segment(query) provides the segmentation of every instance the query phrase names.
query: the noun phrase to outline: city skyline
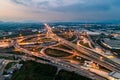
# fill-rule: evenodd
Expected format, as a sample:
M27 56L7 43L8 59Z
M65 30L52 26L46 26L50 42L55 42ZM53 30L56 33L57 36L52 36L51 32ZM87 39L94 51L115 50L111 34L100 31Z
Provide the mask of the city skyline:
M116 20L120 20L120 8L119 10L120 5L120 1L118 0L104 0L106 1L100 0L90 0L92 1L84 0L76 0L72 1L66 0L32 0L0 0L0 6L1 4L0 11L0 20L3 21L15 21L20 22L27 21L34 22L39 21L37 22L52 21L81 21L85 22L94 21L107 21L111 20L112 21Z

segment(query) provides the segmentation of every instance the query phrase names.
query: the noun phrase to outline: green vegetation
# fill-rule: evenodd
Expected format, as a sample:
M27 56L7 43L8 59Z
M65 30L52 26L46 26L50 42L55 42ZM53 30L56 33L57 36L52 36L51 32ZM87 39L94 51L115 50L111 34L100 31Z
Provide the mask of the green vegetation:
M21 47L30 51L40 53L40 50L43 48L38 46L40 45L35 45L37 46L33 46L27 47L23 46Z
M21 42L27 42L25 41L30 42L35 42L33 41L40 42L49 42L47 41L51 42L49 41L55 41L51 38L48 38L44 36L45 37L41 37L39 40L38 37L34 38L27 39Z
M70 37L69 36L68 34L62 34L58 35L58 36L66 39Z
M57 67L45 64L38 63L33 61L25 61L27 62L23 62L22 61L23 65L20 70L16 71L11 78L11 80L91 80L89 79L84 77L74 73L75 72L69 72L64 70L60 70L60 71L56 76L57 68Z
M17 51L12 51L7 53L19 55L24 55L25 53Z
M0 39L3 39L3 37L6 37L6 39L11 38L19 37L19 34L18 33L16 34L4 36L1 36ZM30 35L34 34L37 34L37 32L33 32L35 33L31 32L25 33L27 32L21 34L24 36Z
M61 48L68 50L72 50L73 49L64 45L57 45L59 46L55 46Z
M53 39L49 38L41 38L40 41L43 42L49 41L53 41Z
M0 48L0 53L5 53L12 52L14 49L14 47L9 47L11 48Z
M9 69L10 68L18 62L11 62L9 63L8 63L6 67L5 68L5 69Z
M28 33L24 32L26 33L20 33L24 36L33 35L34 34L38 34L38 32L26 32Z
M89 44L87 43L83 43L83 41L80 41L80 44L86 47L90 48Z
M14 60L14 57L12 56L4 57L6 56L0 56L0 59L5 59L10 60Z
M6 39L11 38L18 37L18 34L13 34L15 35L10 35L4 36L0 36L0 39L3 39L3 37L6 37Z
M74 73L75 72L70 72L63 70L61 70L58 74L55 80L91 80L89 79L84 77Z
M71 55L71 54L66 52L54 49L51 49L49 48L45 50L45 53L50 56L55 57L66 57Z
M60 34L62 35L58 35L58 36L63 38L69 41L72 41L76 39L76 35L70 36L67 34ZM72 42L75 43L77 42Z
M58 34L62 33L59 31L61 30L56 29L55 30L54 28L53 33Z
M55 76L56 70L57 72L57 67L45 64L43 64L31 61L25 61L27 62L23 62L22 61L23 65L20 70L16 71L13 75L11 79L12 80L53 80L53 79Z
M3 53L11 54L24 55L24 53L17 51L14 50L14 47L9 47L11 48L0 48L0 53L2 53L5 54Z
M72 40L76 39L76 35L71 36L73 37L66 39L69 41L74 41Z

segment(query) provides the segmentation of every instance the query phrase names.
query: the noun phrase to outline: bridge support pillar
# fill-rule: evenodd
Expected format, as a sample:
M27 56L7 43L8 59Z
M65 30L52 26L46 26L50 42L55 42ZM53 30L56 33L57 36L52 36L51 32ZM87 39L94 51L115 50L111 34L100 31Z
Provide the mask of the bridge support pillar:
M62 68L58 68L56 74L57 75L61 69Z

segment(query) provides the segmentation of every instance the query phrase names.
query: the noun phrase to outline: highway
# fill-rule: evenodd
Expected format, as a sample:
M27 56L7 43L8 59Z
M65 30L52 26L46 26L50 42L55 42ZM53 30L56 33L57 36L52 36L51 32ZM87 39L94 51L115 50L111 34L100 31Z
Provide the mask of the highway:
M73 44L73 43L62 38L57 36L57 35L52 32L52 28L46 24L45 25L47 31L47 35L53 39L59 42L60 43L64 44L68 46L69 46L74 49L78 52L80 53L77 54L76 52L76 55L80 55L79 56L92 61L112 71L115 71L120 72L120 65L118 65L118 64L114 62L102 55L101 55L94 51L90 49L83 46L79 46L75 44ZM20 51L30 55L38 57L49 61L48 63L54 65L55 65L63 69L71 71L75 71L74 72L86 77L93 79L100 80L105 80L107 79L103 77L91 72L92 71L86 70L80 67L80 65L78 66L75 65L70 63L71 62L67 62L61 59L54 58L52 57L37 53L38 52L33 52L23 48L19 45L19 43L29 38L40 36L41 35L31 35L29 36L23 37L23 38L12 41L12 43L11 43L14 47ZM102 57L102 60L99 58Z
M57 65L58 67L62 67L62 69L69 70L70 71L74 71L74 72L79 74L80 75L93 79L100 80L106 80L106 78L100 76L94 73L89 72L91 71L85 70L80 67L79 68L72 64L64 61L64 60L51 57L41 54L35 52L29 51L23 48L19 45L17 41L14 41L13 44L14 47L20 51L30 55L34 56L47 60L49 60L49 63L53 65ZM23 39L19 41L25 40Z
M114 62L111 60L107 58L102 55L101 55L94 51L88 48L81 46L77 46L77 45L70 42L62 38L57 36L57 35L52 32L52 30L49 25L45 24L45 26L49 35L52 37L50 38L53 38L59 42L67 45L71 47L79 52L83 53L79 55L82 57L85 56L83 57L94 62L112 71L115 71L120 72L120 65L115 62ZM102 57L102 60L99 58Z
M40 54L31 52L22 48L18 47L20 46L15 45L15 47L19 48L21 52L27 53L27 54L36 56L37 57L42 58L46 60L47 60L51 61L48 63L56 66L56 64L58 68L59 67L66 70L73 71L76 73L80 74L81 75L92 79L96 78L98 80L106 80L106 79L95 74L90 72L86 70L84 70L81 68L79 68L79 69L69 63L66 62L59 59L58 59L51 57ZM96 77L90 77L92 76L91 75L94 76ZM99 77L97 77L95 76L97 76ZM87 75L86 76L86 74L87 74Z
M100 54L93 50L88 48L81 45L77 45L69 41L65 40L65 39L58 36L52 32L52 28L49 25L45 24L45 27L47 32L47 36L48 36L56 41L60 42L59 43L59 44L63 44L72 48L76 50L79 53L74 53L74 54L71 52L70 51L59 48L50 47L51 46L46 47L41 50L41 54L39 53L30 51L21 47L20 43L23 44L30 44L30 43L22 43L22 41L35 37L45 36L45 34L39 34L38 36L38 34L26 36L19 38L17 38L13 40L11 38L10 46L14 46L14 48L19 50L21 52L34 56L47 60L45 62L49 64L57 66L59 68L64 69L69 71L73 71L78 74L92 79L97 80L106 80L106 78L97 74L94 73L81 67L81 65L72 64L71 62L68 62L63 59L59 58L61 59L51 57L46 55L45 55L44 51L46 48L50 48L49 47L53 49L61 50L72 54L78 56L79 56L86 59L94 62L108 69L112 72L113 71L120 72L120 65L117 63ZM77 38L74 40L72 41L76 41L78 39L78 35ZM31 44L33 44L35 43L33 42L31 42Z

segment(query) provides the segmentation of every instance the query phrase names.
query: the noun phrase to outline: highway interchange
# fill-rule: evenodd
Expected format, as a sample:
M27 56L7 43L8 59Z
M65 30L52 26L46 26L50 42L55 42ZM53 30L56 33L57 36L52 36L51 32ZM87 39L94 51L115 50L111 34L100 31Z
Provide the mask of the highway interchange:
M58 67L60 69L64 69L70 71L74 71L76 73L89 78L95 80L106 80L110 78L108 77L106 77L102 75L97 74L93 72L92 72L88 69L83 68L81 65L75 64L72 63L67 61L64 59L52 57L45 54L45 49L50 48L54 48L55 45L62 44L63 44L70 47L75 50L76 50L76 54L75 52L74 55L91 61L98 64L99 65L104 67L112 72L114 71L119 72L120 72L120 65L117 63L111 60L103 55L102 55L95 51L89 48L85 47L81 45L77 45L65 39L58 36L54 33L53 33L52 29L49 25L45 24L43 25L45 25L46 33L46 35L53 39L54 40L58 42L57 44L46 47L41 50L40 53L35 52L31 51L28 50L22 47L21 47L20 43L25 40L29 38L38 37L45 35L45 34L39 34L35 35L25 36L21 38L13 39L11 39L11 43L10 46L14 46L15 49L19 50L19 51L29 55L35 56L46 60L45 62L48 64L54 65ZM70 51L58 48L55 48L56 49L65 51L72 54L72 52L70 52ZM35 43L30 43L33 44Z

